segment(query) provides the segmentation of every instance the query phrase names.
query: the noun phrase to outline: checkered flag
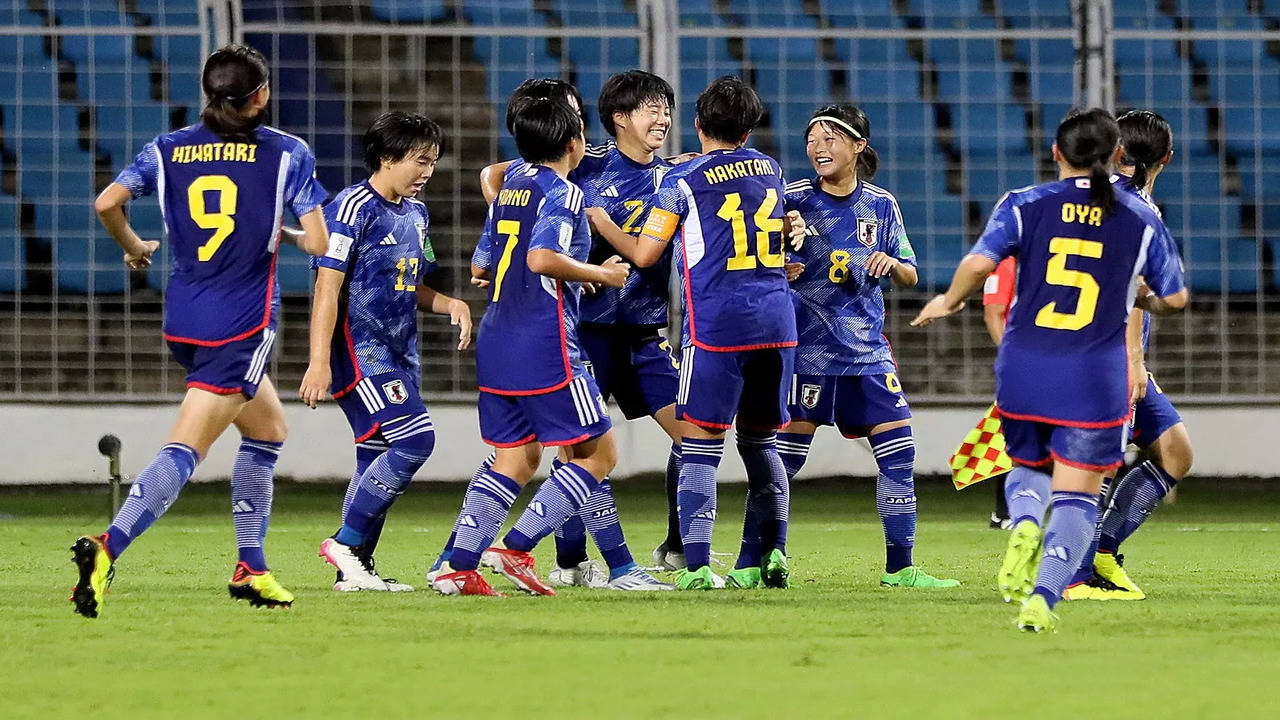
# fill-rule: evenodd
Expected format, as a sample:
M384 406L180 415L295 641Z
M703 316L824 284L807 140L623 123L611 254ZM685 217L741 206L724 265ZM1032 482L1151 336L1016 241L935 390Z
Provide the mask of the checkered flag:
M1012 459L1005 453L1006 443L1000 420L995 414L995 406L992 405L974 429L969 431L950 459L950 466L955 487L959 490L984 480L1010 471L1013 465Z

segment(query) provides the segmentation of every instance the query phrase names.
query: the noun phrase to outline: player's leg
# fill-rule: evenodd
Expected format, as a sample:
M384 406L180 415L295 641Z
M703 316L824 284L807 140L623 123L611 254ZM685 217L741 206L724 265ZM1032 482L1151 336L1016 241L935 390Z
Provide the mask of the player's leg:
M1031 593L1039 564L1043 522L1051 497L1052 477L1047 470L1052 462L1049 446L1050 428L1039 423L1007 418L1002 419L1007 451L1016 466L1009 472L1006 484L1006 494L1013 526L997 577L998 587L1005 602L1022 602Z
M1075 574L1069 582L1063 594L1063 600L1138 600L1144 597L1116 585L1095 572L1094 563L1102 531L1104 512L1114 480L1114 473L1108 473L1103 477L1098 496L1099 511L1096 518L1092 541L1082 556Z
M652 417L672 440L664 474L664 485L667 501L667 532L664 539L652 554L654 565L663 570L680 570L686 566L683 544L680 534L680 529L677 496L682 459L680 443L684 435L684 424L676 418L676 403L672 402L653 413Z
M442 573L446 574L453 571L449 563L450 556L457 537L458 528L456 520L444 547L428 571L426 577L428 583L433 582L436 576ZM491 469L496 459L496 453L491 451L473 474L469 486L475 483Z
M989 527L993 529L1009 529L1012 525L1006 498L1005 485L1007 477L1003 475L994 480L993 484L995 495L995 508L991 516L989 523Z

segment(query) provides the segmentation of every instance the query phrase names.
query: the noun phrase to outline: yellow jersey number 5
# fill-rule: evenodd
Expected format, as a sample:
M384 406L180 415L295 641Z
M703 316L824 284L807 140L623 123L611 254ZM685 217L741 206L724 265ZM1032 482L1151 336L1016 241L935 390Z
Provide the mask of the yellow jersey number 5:
M1075 238L1055 237L1050 240L1049 249L1052 254L1047 264L1045 279L1048 284L1079 289L1075 312L1065 313L1057 311L1057 301L1047 303L1037 312L1035 324L1040 327L1072 331L1078 331L1091 324L1095 316L1100 288L1095 278L1087 272L1067 269L1066 264L1068 256L1077 256L1094 259L1102 258L1103 243Z

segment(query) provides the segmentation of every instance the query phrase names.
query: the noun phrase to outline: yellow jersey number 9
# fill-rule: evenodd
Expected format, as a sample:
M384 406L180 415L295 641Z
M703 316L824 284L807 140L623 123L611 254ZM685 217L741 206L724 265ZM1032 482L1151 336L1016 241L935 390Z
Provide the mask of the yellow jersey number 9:
M238 197L238 187L227 175L204 175L195 179L188 188L188 207L191 218L199 228L210 230L214 230L214 234L196 250L198 261L206 262L212 259L227 238L235 230L235 219ZM206 202L206 192L214 191L219 194L215 210L211 210Z

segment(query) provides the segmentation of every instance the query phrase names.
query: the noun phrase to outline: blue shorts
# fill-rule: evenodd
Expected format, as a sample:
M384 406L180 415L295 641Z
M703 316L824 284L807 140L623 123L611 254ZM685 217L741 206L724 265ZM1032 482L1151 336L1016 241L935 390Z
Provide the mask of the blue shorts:
M478 405L481 436L486 443L498 448L519 446L535 441L548 446L574 445L599 436L610 430L611 422L606 405L593 379L588 374L575 377L567 386L551 392L533 395L503 395L480 391Z
M680 382L677 400L677 417L703 428L717 430L729 429L737 421L753 429L780 428L788 423L787 398L794 365L794 347L721 352L710 351L694 346L685 346L682 351L680 366Z
M176 341L168 341L172 356L187 370L186 386L224 395L240 393L251 399L255 397L260 383L266 374L276 333L273 328L268 327L246 338L217 346L208 346Z
M1128 427L1124 424L1101 428L1083 428L1051 424L1044 422L1003 417L1001 419L1007 454L1019 464L1030 466L1044 465L1052 461L1092 471L1105 472L1119 467L1123 463Z
M872 426L912 418L896 372L856 376L831 376L797 375L792 378L788 409L792 419L811 422L820 426L835 425L846 438L865 437Z
M1147 394L1135 405L1130 438L1133 443L1144 449L1150 446L1169 429L1182 422L1180 415L1155 381L1150 373L1148 373Z
M427 413L426 408L421 398L418 377L402 370L364 377L348 391L335 399L344 412L353 431L355 442L363 442L377 435L382 424L400 417Z
M615 399L627 420L653 415L663 408L674 403L679 382L679 370L668 343L654 328L639 326L616 326L584 323L579 326L579 340L583 353L583 360L605 400Z

